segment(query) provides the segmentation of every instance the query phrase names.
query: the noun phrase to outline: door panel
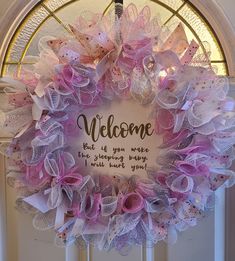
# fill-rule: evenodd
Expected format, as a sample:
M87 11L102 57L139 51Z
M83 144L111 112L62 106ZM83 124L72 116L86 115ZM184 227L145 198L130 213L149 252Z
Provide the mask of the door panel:
M209 261L214 261L214 216L212 212L210 215L201 221L199 223L196 227L190 229L180 234L177 244L168 248L168 260L171 261L189 261L187 260L194 261L202 260Z
M121 261L119 260L127 261L131 260L142 261L142 259L143 249L140 247L136 247L131 250L131 252L127 255L129 256L121 256L114 250L108 253L101 252L97 250L93 250L92 253L92 260L99 261L109 260L116 261Z
M32 217L27 214L18 212L15 208L15 203L16 195L14 190L8 186L6 186L6 204L4 204L6 209L6 220L5 225L7 233L3 241L5 241L7 245L7 252L6 250L7 259L0 259L0 260L15 261L35 261L50 260L65 261L65 249L54 247L54 232L43 232L35 230L32 225ZM3 178L5 172L1 172L1 177ZM0 160L3 162L3 159Z
M44 260L69 261L106 261L110 260L115 261L127 260L144 261L189 261L187 260L196 261L200 260L205 261L223 261L224 251L223 252L224 238L224 191L219 191L217 195L216 210L215 209L216 216L212 211L208 216L201 220L197 226L179 234L179 238L177 244L167 247L165 243L158 244L155 249L143 247L137 247L132 249L128 256L120 256L117 252L113 251L106 253L91 248L79 252L75 245L67 249L58 248L54 246L54 232L41 232L34 229L32 225L32 219L28 214L20 213L15 209L15 192L8 185L4 194L5 188L3 180L4 176L4 163L3 156L1 156L1 194L6 196L5 204L1 203L1 227L1 242L0 253L2 257L1 261L40 261ZM7 244L7 260L4 256L4 245ZM6 206L6 221L4 218L4 209ZM4 237L5 228L7 233Z
M209 213L207 217L200 221L197 226L179 234L178 242L175 245L167 247L165 243L158 244L155 248L137 247L132 249L128 256L124 257L120 256L117 252L113 251L109 253L100 252L90 247L86 250L78 251L75 245L66 249L58 248L54 246L54 232L46 232L36 231L32 225L32 218L27 214L18 212L15 208L15 202L16 196L15 191L6 184L5 177L5 166L4 157L0 156L0 163L1 170L0 175L0 221L0 261L42 261L46 260L57 261L119 261L123 260L138 261L196 261L200 260L205 261L224 261L224 235L225 217L224 191L220 190L217 194L216 208L214 212ZM7 141L6 134L0 133L0 137L4 137L0 141ZM0 93L0 101L3 100Z

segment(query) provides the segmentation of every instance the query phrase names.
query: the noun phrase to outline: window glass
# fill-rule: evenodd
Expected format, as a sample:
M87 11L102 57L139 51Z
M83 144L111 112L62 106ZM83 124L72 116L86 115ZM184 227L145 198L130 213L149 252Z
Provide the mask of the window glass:
M67 24L72 23L80 13L86 10L97 12L103 12L109 4L109 0L101 0L97 1L89 0L44 0L35 6L17 29L9 45L2 69L1 75L14 75L21 67L21 65L26 63L29 67L35 61L25 60L25 56L35 55L39 52L37 47L39 39L43 36L48 35L56 36L69 34L69 30ZM134 3L138 6L142 6L147 3L150 7L153 15L161 15L161 23L171 28L177 25L180 21L184 24L189 41L193 39L199 43L201 53L210 51L211 54L210 58L212 64L219 75L228 75L227 66L224 54L220 44L213 30L205 19L188 1L180 0L135 0ZM134 1L126 0L123 2L127 5Z

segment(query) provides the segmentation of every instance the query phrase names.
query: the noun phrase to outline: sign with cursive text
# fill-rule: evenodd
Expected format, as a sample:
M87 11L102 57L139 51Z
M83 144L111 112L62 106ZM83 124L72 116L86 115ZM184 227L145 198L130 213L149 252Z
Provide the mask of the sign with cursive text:
M87 174L94 173L100 173L113 175L117 174L126 175L146 175L146 170L156 166L156 159L158 155L158 148L161 143L161 137L156 135L154 129L155 123L151 116L151 106L144 106L139 104L133 100L124 100L120 101L113 101L108 105L99 106L98 108L91 108L81 112L77 115L76 122L79 135L79 139L73 140L73 148L76 148L77 162L81 169ZM74 146L75 142L78 146Z
M153 127L151 123L136 125L133 123L121 122L120 125L115 125L115 117L113 114L109 115L107 120L106 123L102 123L103 116L98 114L91 121L89 125L86 115L82 114L78 117L77 123L78 127L85 130L86 134L90 136L91 137L93 142L97 142L100 137L104 138L107 137L111 139L120 137L121 138L127 138L129 134L130 135L138 135L140 139L144 140L145 137L153 135L154 131ZM83 121L83 128L80 122L81 117Z

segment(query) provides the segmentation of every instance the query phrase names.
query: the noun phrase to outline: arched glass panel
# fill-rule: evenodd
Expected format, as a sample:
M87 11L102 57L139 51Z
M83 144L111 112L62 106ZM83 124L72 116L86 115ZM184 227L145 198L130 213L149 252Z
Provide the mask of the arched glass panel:
M85 0L44 0L35 6L23 21L17 29L9 45L4 61L1 74L2 76L15 74L20 68L22 63L30 63L29 61L25 62L24 60L25 56L34 55L38 53L37 45L40 38L46 35L58 36L58 34L66 35L70 33L66 24L73 23L76 18L82 11L87 10L98 12L103 12L109 4L108 0L91 1ZM184 25L189 40L193 39L198 42L202 53L207 51L210 47L211 57L210 56L211 62L217 69L218 75L227 75L228 71L225 57L217 36L206 20L192 5L188 0L135 0L134 3L138 6L149 5L154 15L160 14L163 24L171 28L175 26L181 21ZM124 2L127 6L132 0L126 0Z

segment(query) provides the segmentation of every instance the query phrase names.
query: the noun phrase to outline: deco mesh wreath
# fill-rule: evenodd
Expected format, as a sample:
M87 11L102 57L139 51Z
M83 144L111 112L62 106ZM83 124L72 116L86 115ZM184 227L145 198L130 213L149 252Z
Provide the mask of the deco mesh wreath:
M126 254L130 246L143 244L147 241L150 246L161 240L173 243L177 240L177 232L196 225L198 219L202 218L208 210L213 208L215 190L222 187L234 185L234 172L230 169L234 155L235 129L234 100L226 95L229 89L228 80L216 75L209 62L209 53L202 55L198 44L194 40L189 44L181 23L172 32L160 26L158 17L151 17L150 9L147 5L139 12L133 3L123 10L122 16L115 19L113 11L106 15L86 13L80 16L74 26L70 26L72 37L57 39L45 36L39 43L40 55L32 70L23 68L16 78L3 78L11 87L5 88L11 110L1 111L1 126L16 136L4 151L9 157L7 180L9 184L17 190L19 197L17 201L18 208L34 215L33 222L34 227L40 230L54 229L56 233L56 245L62 246L74 243L78 245L91 244L103 251L115 248L122 254ZM116 99L132 99L142 104L151 104L155 121L155 133L162 137L161 153L157 158L158 168L147 170L146 177L135 175L125 176L82 173L67 143L68 138L74 134L74 113L85 111L87 108L96 107Z

